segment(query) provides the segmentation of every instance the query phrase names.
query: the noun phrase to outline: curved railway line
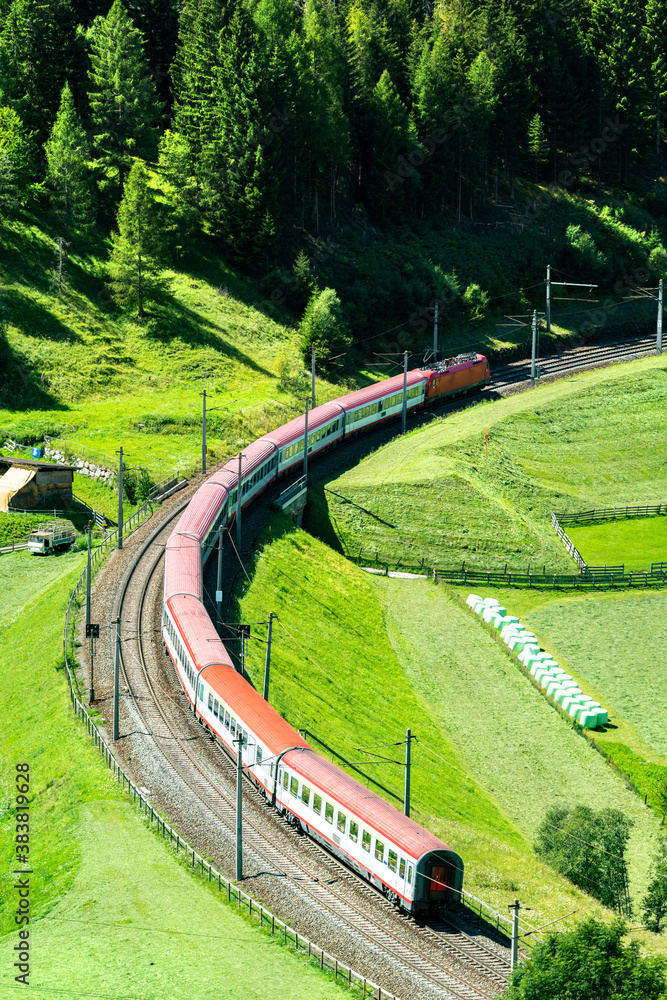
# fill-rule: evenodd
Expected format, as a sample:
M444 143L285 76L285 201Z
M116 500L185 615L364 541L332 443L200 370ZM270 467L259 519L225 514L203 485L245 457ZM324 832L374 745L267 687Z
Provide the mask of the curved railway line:
M276 872L307 905L316 905L373 947L378 954L386 953L388 960L412 972L413 978L431 986L431 995L466 1000L490 1000L506 983L509 969L505 958L455 928L438 933L411 925L411 938L424 939L417 944L405 940L406 917L398 917L391 906L354 874L314 844L289 829L280 830L282 844L270 829L277 824L287 825L272 814L277 823L266 823L268 806L246 779L243 792L254 799L251 815L262 812L262 827L246 813L244 820L244 845L252 858L250 865ZM143 545L135 562L130 566L117 603L117 613L137 635L123 655L123 672L133 708L169 766L232 837L235 831L235 805L233 789L237 769L222 748L195 723L189 724L187 738L183 734L183 722L192 722L182 700L172 713L173 699L164 700L162 679L154 674L157 664L149 664L144 634L152 634L149 590L159 590L162 541L180 508ZM327 868L334 881L341 879L374 906L364 909L310 869L314 867L299 857L301 845L311 857ZM191 746L206 741L218 767L203 762ZM449 957L474 972L473 981L442 962ZM425 997L424 989L418 986L412 995ZM372 914L369 909L379 909L384 920ZM198 731L194 737L189 733L194 725Z
M310 914L302 923L308 932L357 968L364 960L369 965L368 974L401 997L428 1000L432 997L459 1000L490 1000L506 985L509 966L504 954L442 921L436 929L419 926L398 913L378 893L312 841L301 837L273 812L246 777L244 787L244 840L250 877L265 895L280 882L279 910L288 884L292 910L302 915L306 906ZM113 601L114 612L135 635L124 643L122 667L128 694L123 699L123 728L127 738L135 754L134 768L152 785L150 774L165 773L173 794L162 797L168 811L183 792L196 806L188 805L209 848L217 848L228 871L232 867L230 850L235 832L235 765L217 741L194 719L160 642L146 642L159 636L163 550L172 524L187 504L179 502L132 555ZM578 370L619 362L653 353L655 340L644 336L635 340L572 349L541 360L541 380L559 378ZM530 361L516 361L496 370L486 391L519 391L530 377ZM376 434L349 449L353 455L377 446ZM438 409L444 413L470 402L447 402ZM433 418L431 413L417 415L412 424ZM258 503L268 506L272 496L268 494ZM211 824L221 832L211 839ZM389 428L383 436L395 435L395 428ZM143 751L137 754L133 747L143 744Z

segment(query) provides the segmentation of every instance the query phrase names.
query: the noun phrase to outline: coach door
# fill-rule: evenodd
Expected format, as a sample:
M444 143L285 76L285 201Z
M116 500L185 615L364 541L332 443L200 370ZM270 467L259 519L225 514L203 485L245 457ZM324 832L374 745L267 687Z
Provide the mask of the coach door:
M451 871L450 866L442 864L427 865L428 890L427 895L428 902L434 906L445 905L447 901L448 883L448 877Z

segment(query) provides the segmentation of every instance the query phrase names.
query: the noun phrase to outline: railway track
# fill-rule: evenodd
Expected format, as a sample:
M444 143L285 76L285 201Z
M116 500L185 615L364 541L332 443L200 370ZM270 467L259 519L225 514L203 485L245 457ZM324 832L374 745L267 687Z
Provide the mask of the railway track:
M325 912L372 948L378 957L383 955L412 973L413 978L430 986L429 995L457 1000L490 1000L506 985L509 967L503 957L452 926L439 925L438 930L420 927L397 915L392 906L343 865L311 841L307 841L309 854L318 860L319 876L298 856L301 838L272 813L258 818L256 813L271 809L253 785L246 779L245 797L252 797L255 808L244 817L244 842L249 866L285 879L305 904ZM225 831L230 840L235 833L235 765L215 739L202 728L185 709L185 698L164 697L157 658L152 659L144 637L153 634L149 592L160 594L159 580L164 544L181 507L143 544L124 581L115 611L137 635L125 648L121 665L133 714L146 735L150 735L170 770L180 778ZM361 893L378 913L375 917L350 897ZM206 743L209 761L202 762L199 750ZM333 887L344 882L345 893ZM426 996L425 992L416 991L413 996ZM456 968L443 964L447 958ZM321 868L330 878L322 879ZM211 767L211 754L217 767ZM282 829L273 832L278 823Z
M577 347L539 359L537 363L540 370L540 379L550 378L576 371L629 360L655 353L655 336L644 336L630 341L626 340L585 347ZM509 363L493 371L491 383L485 391L497 390L523 383L530 379L531 362L529 358Z

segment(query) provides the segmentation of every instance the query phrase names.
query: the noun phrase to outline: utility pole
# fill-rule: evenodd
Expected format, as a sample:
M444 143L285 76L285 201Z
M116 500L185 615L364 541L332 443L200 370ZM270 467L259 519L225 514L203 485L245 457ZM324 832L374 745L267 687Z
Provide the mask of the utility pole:
M315 345L313 342L312 347L311 372L311 388L312 406L314 410L316 403L315 375Z
M123 449L121 445L119 449L118 496L118 550L122 549L123 545Z
M242 483L241 479L242 475L242 463L243 453L239 453L238 483L237 488L236 530L237 540L237 550L240 557L241 550L242 528L241 524L242 498Z
M517 966L518 957L519 920L520 903L518 899L515 899L513 904L508 907L513 911L512 916L511 958L511 971Z
M92 558L92 518L88 524L87 533L88 537L87 540L88 544L87 561L86 588L86 626L89 626L91 621L91 580Z
M308 419L309 397L306 397L305 404L305 415L304 438L304 448L303 471L303 475L305 482L306 487L307 485L308 463Z
M546 328L547 332L551 332L551 265L547 265L546 288Z
M404 798L404 815L409 817L410 813L410 782L411 760L411 742L414 737L411 734L409 727L406 731L405 775Z
M563 287L578 287L587 288L591 291L599 285L591 283L557 282L551 280L551 265L547 265L546 288L546 330L548 334L551 330L551 288L555 285Z
M206 390L204 389L201 394L203 399L202 416L202 450L201 454L202 464L202 473L205 474L207 470L206 465Z
M117 741L119 737L119 677L120 655L120 624L121 620L119 616L115 621L116 629L115 660L114 667L114 693L113 716L113 740Z
M237 767L237 789L236 812L236 880L239 881L243 879L243 859L242 836L242 789L243 769L242 752L244 744L242 733L238 739L233 741L238 744Z
M533 313L532 326L532 343L531 366L531 387L535 387L536 373L536 357L537 335L537 310L535 309Z
M223 527L219 525L218 532L218 548L217 571L216 606L218 632L221 633L222 629L222 602L223 598L222 583L223 549Z
M662 277L659 281L658 302L657 331L657 348L656 352L658 356L662 354L662 340L663 318L663 281Z
M438 304L437 300L435 304L434 321L434 329L433 352L433 356L434 362L437 362L438 338Z
M403 381L402 408L402 433L404 434L406 430L407 406L407 377L408 355L407 349L404 353Z
M268 704L269 696L270 664L271 653L272 631L273 620L275 616L272 611L269 615L268 625L267 642L265 666L264 678L263 697Z

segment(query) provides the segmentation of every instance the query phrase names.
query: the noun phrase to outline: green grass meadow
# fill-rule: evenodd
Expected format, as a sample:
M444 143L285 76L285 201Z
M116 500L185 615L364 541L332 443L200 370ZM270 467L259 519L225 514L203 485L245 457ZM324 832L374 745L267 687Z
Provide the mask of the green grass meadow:
M351 554L369 560L447 565L465 562L469 568L526 570L529 564L534 571L571 572L574 564L551 528L550 512L663 501L667 491L667 467L664 462L664 438L667 431L667 363L664 358L651 358L626 365L577 375L554 384L496 401L483 402L394 440L325 486L313 489L313 503L307 519L307 528ZM485 431L489 430L488 458L485 454Z
M626 570L650 570L651 563L663 561L667 562L667 517L661 516L643 518L636 518L614 521L609 521L587 525L568 525L565 530L576 546L586 562L592 566L624 564Z
M2 641L0 648L0 851L3 873L0 877L0 985L8 997L22 986L14 982L16 892L13 888L15 764L28 761L31 775L30 812L31 854L30 995L42 1000L54 997L106 996L176 1000L223 997L233 1000L278 1000L300 996L321 1000L343 995L341 988L265 934L258 932L205 882L189 872L153 834L111 776L87 734L71 712L62 657L62 631L68 594L83 566L83 553L29 563L23 554L0 557Z
M412 780L415 817L460 852L466 864L465 886L501 909L516 895L535 909L529 919L536 925L577 910L577 918L600 908L537 860L530 845L549 805L559 802L617 806L635 822L628 856L635 899L645 888L650 858L658 836L659 820L580 736L559 717L495 642L443 589L425 581L405 581L369 576L320 542L279 519L267 533L240 602L241 621L261 622L271 610L278 614L272 654L270 702L296 727L308 730L360 769L359 780L375 777L374 790L401 807L403 768L395 764L372 764L372 751L401 760L406 726L415 734ZM263 645L250 642L247 669L258 688L263 675ZM259 625L253 633L260 639L265 631Z

